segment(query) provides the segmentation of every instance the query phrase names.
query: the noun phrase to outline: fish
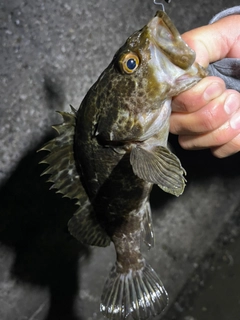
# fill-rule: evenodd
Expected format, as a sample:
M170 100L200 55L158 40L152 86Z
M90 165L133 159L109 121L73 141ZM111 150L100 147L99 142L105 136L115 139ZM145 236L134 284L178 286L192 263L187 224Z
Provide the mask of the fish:
M176 155L168 147L169 123L172 97L190 88L207 75L206 70L195 62L195 53L183 40L168 15L163 11L157 11L156 15L141 29L132 34L114 55L113 59L89 90L76 111L71 105L71 112L59 111L64 121L54 127L59 135L44 145L41 149L49 152L41 162L48 165L43 174L50 175L49 180L54 188L65 197L74 199L78 207L68 223L68 229L72 236L86 245L105 247L113 243L116 253L116 260L103 287L100 304L100 310L105 317L112 320L120 320L128 318L144 320L161 313L168 305L168 294L162 282L154 270L146 261L141 252L142 241L150 248L154 246L154 232L149 198L152 187L155 183L165 192L178 196L182 194L186 184L185 171Z

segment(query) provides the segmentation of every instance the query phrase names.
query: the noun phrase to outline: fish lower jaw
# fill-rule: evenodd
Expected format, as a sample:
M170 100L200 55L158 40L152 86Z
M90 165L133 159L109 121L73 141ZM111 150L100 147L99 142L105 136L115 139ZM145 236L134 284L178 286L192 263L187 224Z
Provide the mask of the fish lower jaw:
M208 75L208 74L207 70L195 62L187 72L178 77L175 81L175 87L179 88L178 89L178 94L183 91L190 89L192 87L197 83L203 78Z
M192 87L202 79L208 75L208 74L207 70L195 62L188 71L180 76L175 80L176 86L180 86L178 87L182 89L178 92L181 92L191 88Z
M179 88L176 90L177 89L173 89L177 91L177 92L173 94L176 95L184 91L189 89L199 82L202 78L198 76L194 77L190 76L186 74L185 74L176 79L175 84L175 88Z

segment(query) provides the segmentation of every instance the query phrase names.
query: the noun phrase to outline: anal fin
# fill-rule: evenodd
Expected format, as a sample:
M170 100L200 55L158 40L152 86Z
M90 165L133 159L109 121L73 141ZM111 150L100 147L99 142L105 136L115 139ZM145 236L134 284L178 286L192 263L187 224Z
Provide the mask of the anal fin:
M150 150L145 149L139 146L133 148L130 155L130 161L134 172L137 176L146 181L156 184L164 191L172 194L178 196L182 194L184 190L186 181L184 177L186 173L182 167L180 161L171 151L166 148L162 146L157 146Z
M107 234L98 222L92 207L88 201L84 206L79 207L79 209L75 213L73 217L69 220L68 225L69 232L78 240L83 243L89 245L104 247L109 245L111 241Z
M154 236L152 220L151 208L149 202L150 201L147 201L144 207L144 211L142 223L142 237L144 242L148 247L149 249L153 247L154 245Z

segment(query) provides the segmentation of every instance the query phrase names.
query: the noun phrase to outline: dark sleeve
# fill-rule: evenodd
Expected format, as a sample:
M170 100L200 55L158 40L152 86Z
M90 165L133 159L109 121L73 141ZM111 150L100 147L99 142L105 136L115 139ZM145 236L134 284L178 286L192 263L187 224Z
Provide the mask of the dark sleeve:
M226 87L230 89L234 89L240 92L240 55L239 53L239 58L225 58L223 59L210 64L208 68L209 74L215 76L217 76L221 78L225 81L226 85ZM230 8L223 11L214 16L210 21L209 24L211 24L227 16L231 15L240 14L240 6L236 6L231 8Z

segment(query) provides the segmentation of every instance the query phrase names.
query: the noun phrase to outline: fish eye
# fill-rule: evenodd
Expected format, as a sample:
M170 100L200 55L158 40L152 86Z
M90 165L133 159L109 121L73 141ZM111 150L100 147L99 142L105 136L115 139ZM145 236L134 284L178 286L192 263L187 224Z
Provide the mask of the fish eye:
M129 53L125 53L120 57L119 64L121 68L121 69L124 73L131 74L138 68L139 64L139 58L135 53L131 53L131 52Z

